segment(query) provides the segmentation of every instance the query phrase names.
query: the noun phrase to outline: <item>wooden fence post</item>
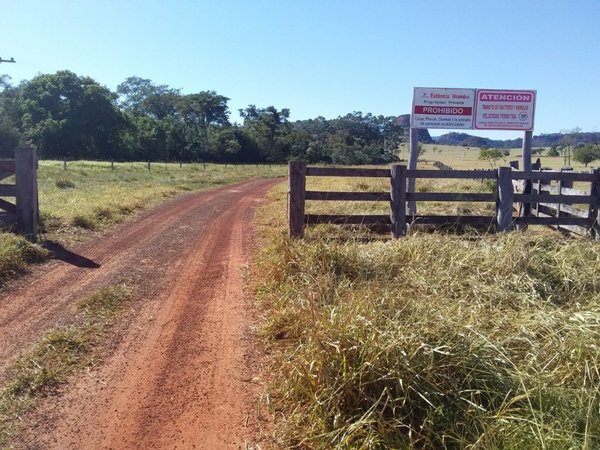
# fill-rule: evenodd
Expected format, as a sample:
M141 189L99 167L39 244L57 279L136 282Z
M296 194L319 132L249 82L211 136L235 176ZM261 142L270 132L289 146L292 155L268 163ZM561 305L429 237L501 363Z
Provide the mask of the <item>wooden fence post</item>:
M592 232L595 240L600 240L600 169L596 168L593 172L595 176L593 181L591 185L590 195L596 196L596 201L594 205L590 204L589 211L589 216L590 220L593 220L592 227Z
M392 234L395 239L406 235L406 166L394 164L391 168L390 189L390 217L392 228Z
M35 148L18 148L15 152L16 197L17 226L33 242L37 242L38 210L37 167L37 157Z
M289 190L288 213L289 237L302 237L304 232L305 199L306 181L306 164L302 161L290 161L288 166L289 174Z
M510 229L513 221L512 217L514 194L512 182L512 167L500 167L498 170L498 180L497 185L498 193L497 216L497 221L496 230L502 232Z
M542 191L542 181L539 179L538 178L536 185L536 193L537 195L541 195ZM536 214L535 212L536 217L539 217L540 211L540 205L538 201L536 204ZM542 172L541 167L539 167L541 168L537 171L541 173Z
M408 165L408 169L413 170L417 170L418 152L418 129L413 129L411 126L410 131L410 151ZM408 203L407 208L409 215L414 216L416 213L416 202L412 201ZM415 178L410 177L412 178L408 178L408 182L407 191L414 194L415 188Z

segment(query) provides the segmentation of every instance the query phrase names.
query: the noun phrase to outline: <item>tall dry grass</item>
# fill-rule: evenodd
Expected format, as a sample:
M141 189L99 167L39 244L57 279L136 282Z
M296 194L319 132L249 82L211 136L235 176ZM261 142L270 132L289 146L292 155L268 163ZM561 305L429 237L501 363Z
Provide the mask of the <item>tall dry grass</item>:
M589 241L563 239L546 232L511 233L500 235L417 233L399 240L365 242L366 230L343 231L333 225L310 228L304 241L286 239L281 211L286 200L283 188L271 194L273 202L261 212L259 220L268 243L257 262L260 279L257 289L264 316L262 332L271 350L273 374L270 394L277 412L277 439L281 446L305 448L369 448L530 449L600 448L600 244Z

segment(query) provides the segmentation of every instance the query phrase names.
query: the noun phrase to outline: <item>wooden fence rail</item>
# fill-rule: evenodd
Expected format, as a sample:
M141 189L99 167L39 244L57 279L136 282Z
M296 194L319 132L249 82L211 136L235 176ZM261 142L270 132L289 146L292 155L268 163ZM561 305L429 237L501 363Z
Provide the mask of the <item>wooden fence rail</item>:
M531 205L531 214L536 217L549 218L557 217L562 218L572 218L587 219L594 216L595 212L593 203L584 200L593 194L593 188L589 193L580 189L574 189L573 186L574 179L559 179L553 186L551 181L541 179L532 185L531 192L539 196L535 203ZM588 230L585 226L575 222L570 224L563 222L553 226L559 230L580 235L586 235Z
M596 238L600 239L599 213L600 185L600 170L589 173L559 172L518 172L509 167L501 167L496 170L409 170L403 165L394 165L389 169L308 167L302 162L294 161L289 163L289 194L288 215L290 236L297 237L303 236L305 224L333 223L342 224L377 224L390 225L393 237L405 236L409 224L428 224L437 225L456 224L494 227L496 231L507 231L517 226L538 225L559 226L565 229L581 229L592 232ZM306 191L306 176L367 177L386 177L390 179L390 192L350 192ZM407 215L407 202L496 202L496 213L492 216L469 216ZM407 192L407 182L408 178L421 179L463 179L496 180L497 190L493 193ZM390 204L390 215L351 215L305 214L305 204L306 200L335 201L384 201ZM571 188L553 188L549 184L553 179L561 186L571 186L574 181L590 184L590 192L576 191ZM534 205L533 213L513 218L513 206L515 202L521 205ZM513 185L520 183L537 183L537 190L523 193L515 192ZM543 213L543 207L559 204L559 214ZM586 205L587 209L575 208L572 204ZM571 210L578 210L576 215Z
M5 197L15 197L15 204L0 198L0 209L4 210L15 217L19 231L23 232L28 238L34 242L37 240L38 228L38 215L37 160L36 150L33 148L19 148L15 150L15 160L10 160L0 161L0 181L15 174L15 184L0 184L0 196Z

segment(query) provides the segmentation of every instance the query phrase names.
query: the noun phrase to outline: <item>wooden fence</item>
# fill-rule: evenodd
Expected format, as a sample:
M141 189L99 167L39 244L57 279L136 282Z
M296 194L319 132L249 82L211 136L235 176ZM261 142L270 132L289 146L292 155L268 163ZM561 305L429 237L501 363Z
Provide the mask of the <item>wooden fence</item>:
M531 205L531 214L536 217L559 217L588 218L594 215L594 210L593 205L584 205L568 203L562 203L558 200L556 203L542 202L535 203ZM573 185L573 180L563 179L559 179L554 182L539 179L530 186L531 192L535 194L544 194L542 193L557 194L563 196L585 196L588 192L581 189L575 189ZM559 224L555 226L559 230L581 235L586 235L589 229L576 224Z
M493 226L497 232L530 225L575 226L592 231L596 238L600 238L599 214L600 184L600 172L584 173L556 172L516 172L510 167L501 167L496 170L409 170L403 165L394 165L387 169L308 167L302 162L289 162L289 194L288 215L290 236L297 237L303 236L305 224L331 223L346 224L389 224L394 237L400 237L406 234L408 224L413 224ZM390 178L390 192L350 192L306 191L306 176L371 177ZM406 202L496 202L496 214L490 216L407 215ZM390 215L321 215L305 214L305 204L306 200L345 201L384 201L390 204ZM406 192L408 178L423 179L471 179L496 181L496 192L490 193ZM582 182L590 184L589 194L576 194L563 190L555 192L542 189L542 184L553 180L563 183ZM560 214L554 216L542 212L541 207L548 204L557 204L568 206L575 204L587 206L587 217ZM526 186L536 182L539 187L537 192L515 192L512 181L520 181ZM536 204L535 214L526 214L513 218L513 203L520 203L522 212L528 210L523 206Z
M15 204L0 198L0 208L15 217L18 229L34 242L37 240L38 229L38 200L37 177L37 159L36 150L32 148L20 148L15 150L15 159L0 161L0 181L15 174L15 184L0 184L0 197L15 197Z

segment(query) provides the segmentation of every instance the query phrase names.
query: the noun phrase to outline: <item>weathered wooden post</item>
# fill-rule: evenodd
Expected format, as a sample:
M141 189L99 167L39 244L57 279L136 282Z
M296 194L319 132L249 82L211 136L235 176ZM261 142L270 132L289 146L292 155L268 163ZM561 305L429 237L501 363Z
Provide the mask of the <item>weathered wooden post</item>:
M514 194L512 182L512 167L500 167L498 170L498 177L497 186L498 192L497 215L497 219L496 230L500 232L507 231L510 229L513 221L512 217Z
M595 196L595 204L590 204L589 211L589 216L590 220L593 220L592 227L592 232L595 240L600 240L600 168L593 169L594 179L591 185L590 195Z
M306 164L302 161L290 161L288 166L289 174L289 192L288 213L289 237L302 237L304 233L305 196L306 184Z
M536 194L539 196L542 192L542 187L543 185L541 180L539 178L536 183ZM536 217L539 217L540 211L540 205L538 201L536 204L536 208L535 213ZM539 172L541 173L542 172L541 167L540 167L538 171Z
M532 160L531 162L532 147L533 131L526 131L525 130L522 145L523 172L531 172L532 170Z
M410 132L410 151L408 165L408 170L417 170L418 152L418 133L419 129L416 129L411 127ZM408 215L416 215L416 202L412 201L407 204ZM415 192L415 177L409 177L408 182L407 191L411 193Z
M406 166L393 164L391 167L390 190L390 217L392 228L392 234L395 239L406 235Z
M524 134L522 145L523 172L532 172L532 163L531 159L532 147L533 131L525 131ZM531 203L527 202L522 202L519 208L519 217L526 217L530 215L531 209ZM523 189L523 194L531 194L532 190L532 180L524 180ZM518 231L527 229L527 224L521 224L517 226Z
M558 196L563 195L563 190L569 188L573 187L573 180L564 180L561 178L559 178L557 186ZM565 217L565 213L561 211L562 204L559 201L556 205L556 218ZM573 168L561 168L559 172L571 172ZM557 225L557 230L561 229L561 225Z
M16 201L17 225L20 230L33 242L37 242L38 212L37 166L37 156L35 148L17 148L15 152Z

